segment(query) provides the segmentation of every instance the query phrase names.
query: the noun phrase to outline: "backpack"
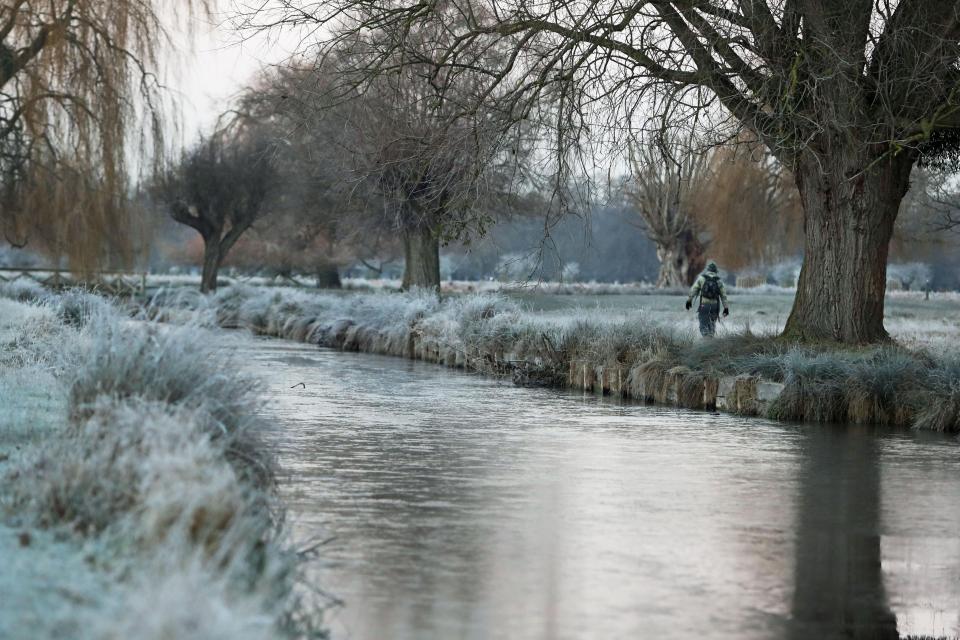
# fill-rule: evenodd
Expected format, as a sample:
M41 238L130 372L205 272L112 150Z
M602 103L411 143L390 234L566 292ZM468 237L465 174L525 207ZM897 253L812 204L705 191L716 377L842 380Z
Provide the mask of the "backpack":
M715 275L710 275L704 274L704 281L700 293L702 298L714 300L719 299L721 291L719 277Z

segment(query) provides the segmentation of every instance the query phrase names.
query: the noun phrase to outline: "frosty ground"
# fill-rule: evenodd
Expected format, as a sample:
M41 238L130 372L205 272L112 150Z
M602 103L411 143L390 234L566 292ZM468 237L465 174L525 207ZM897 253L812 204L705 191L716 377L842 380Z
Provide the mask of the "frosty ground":
M62 638L267 638L320 635L317 614L299 586L301 559L286 542L282 506L274 496L272 455L259 439L266 426L258 417L258 384L210 349L206 332L197 326L169 327L129 320L126 314L99 297L79 292L51 296L33 287L4 287L0 293L19 300L0 299L0 478L0 555L5 561L0 587L0 637Z

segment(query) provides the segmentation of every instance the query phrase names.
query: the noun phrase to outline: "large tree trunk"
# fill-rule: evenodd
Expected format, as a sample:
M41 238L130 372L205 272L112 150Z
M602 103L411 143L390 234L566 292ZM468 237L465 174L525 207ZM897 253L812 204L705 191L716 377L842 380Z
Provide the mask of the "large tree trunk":
M342 289L342 283L337 265L328 263L318 265L316 272L316 280L318 288L333 289Z
M405 264L402 287L405 291L415 287L430 289L439 292L440 285L439 237L431 228L423 226L406 230L403 235L405 258Z
M796 177L805 214L805 254L793 307L783 335L794 339L862 344L884 340L888 337L883 325L888 249L900 203L909 186L909 177L914 158L909 152L871 164L871 159L858 151L855 142L831 153L808 154L797 163Z
M214 239L205 239L201 281L201 293L207 293L214 292L217 287L217 277L222 258L221 244Z
M673 238L667 243L657 243L657 254L660 264L658 279L656 284L657 288L682 288L691 286L696 277L705 266L704 251L703 245L698 241L692 231L686 231L678 238Z

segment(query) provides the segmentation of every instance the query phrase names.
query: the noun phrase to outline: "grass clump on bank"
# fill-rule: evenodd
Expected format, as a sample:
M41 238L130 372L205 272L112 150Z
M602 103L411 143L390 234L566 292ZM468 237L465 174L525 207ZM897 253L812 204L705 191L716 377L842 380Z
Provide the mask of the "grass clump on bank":
M416 358L496 374L512 374L521 381L593 389L641 399L697 408L708 406L704 394L716 389L719 378L746 377L783 386L775 400L746 404L745 413L761 412L774 419L795 421L877 423L960 432L960 397L957 359L891 346L844 350L791 343L776 336L744 332L704 341L691 330L663 325L639 312L636 319L611 321L600 312L579 312L563 317L545 317L523 311L517 303L499 294L481 293L439 299L430 293L317 294L295 289L236 287L227 288L199 306L212 304L220 325L246 327L260 333L337 348Z
M258 381L240 373L204 331L193 326L174 327L129 321L106 301L78 295L50 298L36 308L46 322L17 327L7 350L34 354L4 363L0 377L26 361L33 367L48 367L64 400L57 424L16 450L5 452L0 467L4 490L0 495L0 534L11 527L30 541L30 531L51 532L70 542L111 589L81 600L66 598L48 606L68 611L75 638L231 638L324 637L316 610L301 582L302 560L285 539L282 506L276 497L273 458L260 437L267 425L257 417L261 399ZM0 601L4 589L22 588L0 582ZM56 591L44 595L56 600Z

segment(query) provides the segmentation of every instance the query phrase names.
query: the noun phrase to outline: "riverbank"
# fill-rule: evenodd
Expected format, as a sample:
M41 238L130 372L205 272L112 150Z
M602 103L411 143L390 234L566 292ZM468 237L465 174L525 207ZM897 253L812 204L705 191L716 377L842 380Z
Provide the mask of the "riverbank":
M439 300L427 293L334 295L275 288L267 290L234 286L206 299L184 295L158 302L152 313L166 319L202 317L222 327L244 327L258 333L340 349L412 358L499 376L512 376L517 384L565 387L698 410L720 410L787 421L887 424L950 432L960 431L960 355L892 345L839 350L788 343L774 336L744 331L706 341L676 326L662 325L643 314L607 321L600 312L544 317L523 311L517 303L497 294L471 294Z
M60 638L233 638L324 637L318 608L301 581L304 560L287 540L283 507L276 496L273 457L260 438L270 426L257 417L261 399L259 382L231 365L229 357L212 349L208 332L192 324L174 327L134 321L101 297L71 291L62 295L42 295L40 301L0 299L0 478L0 551L6 566L0 585L0 637Z

